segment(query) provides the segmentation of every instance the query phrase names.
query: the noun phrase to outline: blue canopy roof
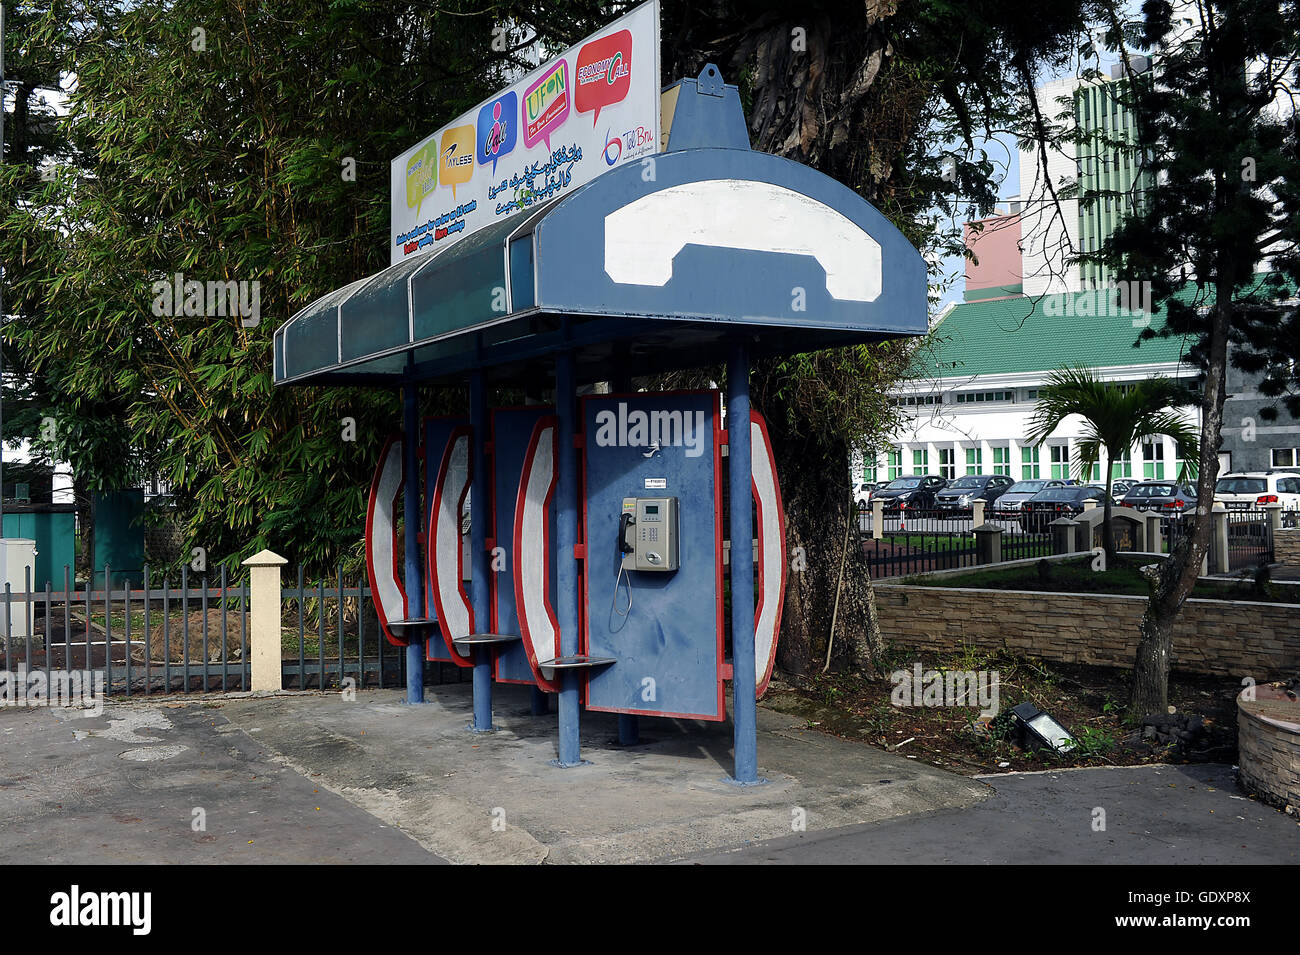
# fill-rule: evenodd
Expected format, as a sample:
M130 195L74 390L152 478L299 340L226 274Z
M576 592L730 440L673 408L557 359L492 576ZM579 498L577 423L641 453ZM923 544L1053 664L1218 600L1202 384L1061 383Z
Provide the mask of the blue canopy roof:
M724 358L730 342L742 337L755 355L794 353L835 345L922 334L927 330L927 275L923 258L881 213L841 183L798 163L745 148L684 148L630 162L528 212L497 222L447 248L415 256L316 300L275 332L274 375L276 384L399 384L405 380L455 379L472 369L484 369L490 380L524 382L549 376L547 355L573 350L580 381L698 366Z

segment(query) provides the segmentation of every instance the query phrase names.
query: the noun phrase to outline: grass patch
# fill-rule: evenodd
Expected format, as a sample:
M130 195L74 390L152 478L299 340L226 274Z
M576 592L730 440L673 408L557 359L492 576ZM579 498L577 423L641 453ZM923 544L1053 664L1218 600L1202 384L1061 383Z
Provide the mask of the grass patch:
M994 567L960 574L931 577L916 575L904 579L903 583L933 587L968 588L1043 592L1149 596L1151 584L1140 568L1152 562L1153 558L1120 556L1103 572L1091 571L1091 557ZM1191 596L1198 598L1298 604L1300 600L1300 587L1275 584L1248 571L1235 580L1200 580Z

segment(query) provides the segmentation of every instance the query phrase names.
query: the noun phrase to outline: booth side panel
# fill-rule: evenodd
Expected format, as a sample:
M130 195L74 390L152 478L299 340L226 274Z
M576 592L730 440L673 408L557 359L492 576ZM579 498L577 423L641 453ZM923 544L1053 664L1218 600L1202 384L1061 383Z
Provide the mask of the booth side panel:
M493 482L492 527L489 535L505 557L500 563L493 557L495 568L490 579L492 617L490 625L494 633L519 635L520 629L515 597L515 568L512 560L515 511L525 456L537 420L554 413L551 407L529 406L521 408L494 409L491 414ZM494 676L498 681L536 685L523 642L502 644L498 651Z
M428 529L434 496L434 487L438 470L452 432L457 428L468 426L468 420L464 418L448 417L426 419L424 423L424 461L425 491L423 500L424 516L420 527ZM426 660L438 662L455 662L440 632L432 632L426 643ZM426 592L426 601L429 617L436 617L434 600L431 592ZM426 547L426 559L431 550Z

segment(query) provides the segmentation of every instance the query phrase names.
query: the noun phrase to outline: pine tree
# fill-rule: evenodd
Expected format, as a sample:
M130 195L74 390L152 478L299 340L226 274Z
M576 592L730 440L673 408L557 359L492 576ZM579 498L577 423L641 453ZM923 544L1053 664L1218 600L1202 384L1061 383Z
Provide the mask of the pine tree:
M1296 63L1300 61L1300 11L1294 3L1275 0L1203 0L1195 5L1149 0L1144 4L1141 43L1153 53L1154 82L1131 84L1128 95L1137 117L1138 135L1154 184L1098 257L1125 282L1150 282L1153 304L1166 310L1166 325L1141 334L1192 336L1188 360L1199 368L1202 432L1197 479L1198 509L1192 532L1180 538L1162 569L1142 621L1130 707L1133 716L1165 711L1174 624L1194 585L1211 536L1210 512L1217 475L1230 344L1240 367L1268 371L1271 393L1281 396L1294 382L1296 307L1284 304L1297 277L1297 126L1290 95L1297 87Z

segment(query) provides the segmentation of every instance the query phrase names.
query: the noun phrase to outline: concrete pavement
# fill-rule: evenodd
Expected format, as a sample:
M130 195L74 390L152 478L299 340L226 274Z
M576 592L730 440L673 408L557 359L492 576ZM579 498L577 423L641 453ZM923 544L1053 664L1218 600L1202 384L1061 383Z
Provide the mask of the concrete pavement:
M0 709L0 864L116 864L423 863L440 861L405 834L274 760L256 739L230 724L216 709L202 705L110 704L101 717L84 717L69 709Z
M470 686L444 685L423 706L407 707L398 691L361 691L351 703L337 693L185 701L167 708L154 702L111 704L97 720L49 710L0 711L0 861L283 861L628 862L661 860L787 834L803 824L810 830L872 822L919 811L971 806L992 793L986 785L895 755L820 734L796 718L759 709L759 755L767 785L741 788L729 784L731 724L644 720L642 745L619 747L614 714L583 715L584 767L555 769L555 715L531 716L527 687L497 686L496 733L476 736L465 730L471 708ZM207 807L209 842L189 830L192 807Z
M723 780L730 769L730 724L644 720L640 746L618 746L615 715L586 713L583 722L585 767L555 769L555 715L531 716L527 687L497 687L494 734L467 733L471 701L469 685L444 685L423 706L407 707L398 691L360 691L352 702L336 692L113 703L97 718L55 709L0 709L0 863L244 863L617 862L688 861L706 863L1295 863L1300 861L1300 827L1295 819L1241 796L1228 766L1158 766L1002 775L973 780L864 745L824 735L794 717L759 709L759 756L768 785L738 788Z

